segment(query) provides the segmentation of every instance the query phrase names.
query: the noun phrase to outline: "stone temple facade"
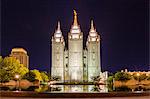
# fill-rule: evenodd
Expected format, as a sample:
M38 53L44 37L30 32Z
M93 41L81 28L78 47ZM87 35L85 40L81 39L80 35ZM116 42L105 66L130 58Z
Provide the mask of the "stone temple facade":
M83 33L80 28L80 25L78 24L77 15L76 11L74 11L74 18L73 23L71 27L70 31L68 34L68 49L66 49L64 38L60 27L60 22L58 22L58 25L56 30L53 36L52 37L52 56L51 75L53 77L59 77L62 82L73 82L73 81L77 82L88 81L88 82L92 81L91 77L99 76L101 71L100 45L100 35L99 35L94 27L93 20L91 20L91 25L90 29L86 43L86 47L84 49L83 46Z

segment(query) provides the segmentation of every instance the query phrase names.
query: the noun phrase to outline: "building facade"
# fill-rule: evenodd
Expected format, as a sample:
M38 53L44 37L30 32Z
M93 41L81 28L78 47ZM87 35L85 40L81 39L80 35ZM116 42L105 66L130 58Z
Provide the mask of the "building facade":
M27 51L25 49L21 48L13 48L10 55L12 57L14 57L19 60L21 64L22 64L26 67L28 68L29 66L29 56L27 55Z
M91 78L95 76L99 76L100 72L101 72L100 45L100 35L99 35L94 27L93 21L91 21L91 26L88 37L86 42L86 46L87 47L83 48L83 33L80 28L80 25L78 24L77 15L76 11L74 11L74 20L70 30L68 34L68 46L67 44L68 49L66 49L64 38L62 34L60 26L60 22L58 22L58 26L52 38L52 56L51 75L53 77L60 77L60 80L63 81L70 81L70 82L74 81L78 82L87 81L92 81L92 79Z

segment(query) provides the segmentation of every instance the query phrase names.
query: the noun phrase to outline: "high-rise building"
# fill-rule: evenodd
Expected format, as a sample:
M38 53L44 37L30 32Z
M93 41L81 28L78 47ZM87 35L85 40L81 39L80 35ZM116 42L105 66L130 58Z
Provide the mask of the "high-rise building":
M78 82L85 81L89 81L93 80L91 78L95 76L99 76L99 75L101 71L100 51L100 35L99 35L94 27L93 20L91 20L91 26L85 48L83 48L83 33L80 28L80 26L77 19L77 14L75 10L74 11L74 20L69 33L68 34L68 45L67 49L65 46L65 41L61 31L60 24L60 22L58 22L58 26L52 38L52 56L51 75L52 77L56 77L54 76L60 77L61 81L80 81Z
M10 55L12 57L14 57L19 60L21 64L22 64L26 67L28 68L29 66L29 56L27 55L27 51L25 49L21 48L13 48Z

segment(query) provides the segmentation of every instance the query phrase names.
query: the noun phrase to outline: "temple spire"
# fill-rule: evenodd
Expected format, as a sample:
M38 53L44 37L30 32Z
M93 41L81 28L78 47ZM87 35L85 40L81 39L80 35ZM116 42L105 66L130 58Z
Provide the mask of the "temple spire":
M55 37L61 37L62 35L62 33L60 27L60 21L58 21L57 26L57 28L55 32Z
M74 10L74 15L73 26L72 24L70 32L73 33L80 33L81 32L80 27L78 24L77 17L77 13L74 9L73 12Z
M91 20L91 30L94 30L93 20Z
M96 32L96 30L94 28L94 24L92 19L91 21L91 27L90 32Z
M73 25L76 26L78 25L77 18L77 12L74 10L73 9L74 13L74 20Z
M58 21L57 31L58 30L60 30L60 21Z
M98 35L95 28L94 27L94 23L92 19L91 21L91 25L89 33L90 38L91 37L96 37Z
M61 33L60 25L60 21L58 21L57 26L56 33Z

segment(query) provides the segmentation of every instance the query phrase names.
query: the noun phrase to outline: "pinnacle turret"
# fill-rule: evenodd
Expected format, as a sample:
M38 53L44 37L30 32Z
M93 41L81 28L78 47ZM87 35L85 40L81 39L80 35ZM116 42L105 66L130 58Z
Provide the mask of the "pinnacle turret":
M62 33L60 27L60 22L58 20L57 28L55 32L55 37L61 37L62 35Z
M94 25L93 20L91 20L91 24L90 33L89 31L90 36L97 36L97 33L95 27L94 29Z
M57 31L58 30L60 30L60 22L58 21Z
M91 27L90 32L96 32L96 30L94 28L94 24L92 19L91 21Z

